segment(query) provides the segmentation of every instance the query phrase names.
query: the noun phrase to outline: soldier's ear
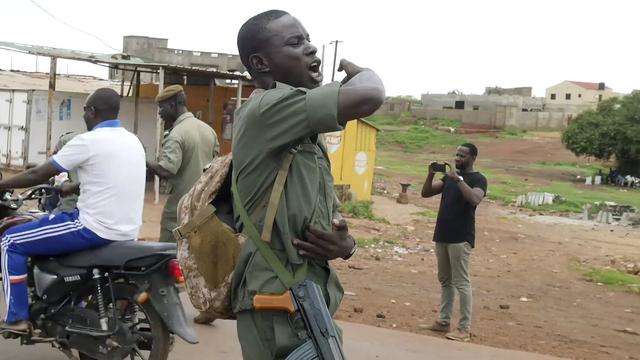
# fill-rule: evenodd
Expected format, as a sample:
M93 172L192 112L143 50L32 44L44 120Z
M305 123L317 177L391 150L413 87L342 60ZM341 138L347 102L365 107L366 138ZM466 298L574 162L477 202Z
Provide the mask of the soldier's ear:
M249 56L249 62L251 66L251 67L255 72L266 73L270 71L270 67L268 61L268 59L261 53L256 53Z

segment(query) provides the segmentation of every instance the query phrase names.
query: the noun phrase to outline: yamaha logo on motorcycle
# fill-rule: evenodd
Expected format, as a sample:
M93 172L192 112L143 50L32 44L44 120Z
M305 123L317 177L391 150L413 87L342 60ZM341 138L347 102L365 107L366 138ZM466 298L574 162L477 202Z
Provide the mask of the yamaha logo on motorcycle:
M70 282L79 281L81 280L81 276L79 275L74 275L72 276L65 276L64 279L65 282Z

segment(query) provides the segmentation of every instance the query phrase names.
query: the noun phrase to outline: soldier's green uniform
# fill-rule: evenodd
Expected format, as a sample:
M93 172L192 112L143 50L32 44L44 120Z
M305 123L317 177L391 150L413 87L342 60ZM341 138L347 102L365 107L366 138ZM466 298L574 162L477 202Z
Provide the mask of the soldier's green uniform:
M312 90L292 87L278 82L271 90L254 93L251 98L236 111L233 140L233 175L237 180L238 192L246 209L259 231L261 231L271 189L285 154L292 148L299 148L292 162L273 228L271 247L276 255L288 270L292 271L308 260L307 278L321 285L331 314L335 313L343 297L343 289L335 272L326 261L312 261L300 256L292 243L293 239L305 239L303 231L308 224L326 231L331 231L331 222L336 206L329 160L324 147L317 138L319 133L342 130L337 121L338 92L340 84L336 82ZM252 241L246 241L242 250L233 276L232 293L232 304L237 316L237 325L244 358L254 360L283 358L303 341L304 325L299 321L291 321L285 312L258 312L253 310L252 302L255 294L281 294L286 290L275 273L256 248Z
M179 116L169 133L163 140L159 165L174 175L168 178L171 187L171 191L164 208L161 221L160 242L175 242L171 231L177 226L177 208L179 200L186 194L202 174L204 168L219 154L219 145L216 133L211 127L195 117L190 111Z
M52 212L69 211L73 211L77 208L78 194L71 194L60 198L58 203L56 207ZM69 132L62 135L59 139L54 149L56 153L67 143L79 133ZM74 183L78 183L78 177L76 169L71 171L67 172L69 182Z

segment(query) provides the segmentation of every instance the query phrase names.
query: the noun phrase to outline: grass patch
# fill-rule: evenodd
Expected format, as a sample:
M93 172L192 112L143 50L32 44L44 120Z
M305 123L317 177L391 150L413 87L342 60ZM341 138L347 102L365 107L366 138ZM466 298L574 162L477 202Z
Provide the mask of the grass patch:
M525 130L506 130L504 131L500 131L483 134L478 134L478 139L485 141L491 141L497 139L519 139L527 137L531 137L531 134Z
M576 213L582 212L582 206L578 203L568 200L564 199L560 199L550 205L544 205L536 206L528 205L524 207L537 211L544 212Z
M433 219L436 219L438 214L438 212L434 210L429 209L425 209L425 210L411 214L425 217Z
M377 216L373 213L372 202L370 201L350 201L342 204L341 210L346 213L356 218L366 219L378 222L387 223L389 222L385 219Z
M560 212L571 212L578 213L583 211L583 206L587 204L592 204L598 202L610 201L618 203L631 205L640 208L640 191L629 189L623 189L607 186L597 186L589 187L567 182L553 182L547 185L534 184L506 174L497 172L490 170L480 170L488 179L489 187L487 197L502 203L506 205L511 204L516 197L531 192L546 192L559 195L561 199L552 205L532 206L526 207L543 212L551 211Z
M381 240L377 238L369 239L362 239L356 238L355 240L358 247L363 248L376 246L374 247L387 247L398 244L397 243L397 242L393 240Z
M607 169L605 166L598 164L580 164L573 162L549 162L543 161L528 165L529 168L538 169L545 169L552 170L565 173L569 173L575 175L588 176L592 176L597 174L600 169L604 174Z
M394 157L392 153L386 152L379 152L376 159L376 166L384 167L384 169L396 174L407 175L426 178L428 172L426 160L420 161L422 160L417 159L413 161L408 161L404 159Z
M436 131L431 128L422 126L398 126L393 129L388 128L384 131L378 134L378 144L383 148L392 145L397 145L407 152L419 152L429 145L435 145L456 146L465 142L465 139L459 135Z
M463 123L461 120L445 119L434 119L432 120L427 120L426 119L425 124L430 126L433 127L443 127L458 128L462 127Z
M581 212L583 205L607 201L615 202L621 204L628 204L640 208L640 191L626 188L624 189L608 186L596 186L588 187L565 182L555 182L547 186L542 186L539 191L543 191L558 194L564 199L565 204L570 204L574 212Z
M526 181L502 173L498 173L488 169L483 169L479 171L487 178L488 184L488 189L487 196L488 198L499 202L505 205L511 204L516 197L531 191L536 191L534 185Z
M505 130L507 131L502 131L497 133L496 135L501 138L522 138L527 137L528 133L526 130Z
M591 268L593 269L583 270L583 274L586 280L618 288L623 288L628 292L634 293L640 295L640 276L631 275L615 270Z
M400 115L392 114L388 115L372 115L366 118L366 120L376 125L395 125L400 117Z

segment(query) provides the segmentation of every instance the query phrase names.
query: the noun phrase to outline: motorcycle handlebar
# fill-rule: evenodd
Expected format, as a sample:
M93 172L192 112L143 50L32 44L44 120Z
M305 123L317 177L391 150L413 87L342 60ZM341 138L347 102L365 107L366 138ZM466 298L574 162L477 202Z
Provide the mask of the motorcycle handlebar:
M41 184L27 189L15 196L11 196L14 191L12 190L7 190L0 193L0 204L13 209L17 209L21 207L25 201L32 200L43 197L49 197L54 193L60 191L51 185ZM38 194L39 192L43 192L43 195Z

